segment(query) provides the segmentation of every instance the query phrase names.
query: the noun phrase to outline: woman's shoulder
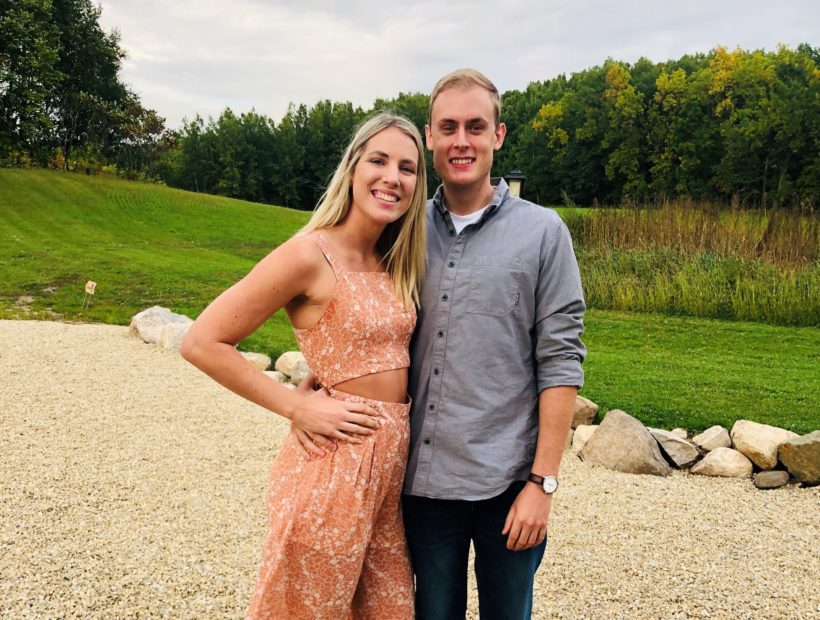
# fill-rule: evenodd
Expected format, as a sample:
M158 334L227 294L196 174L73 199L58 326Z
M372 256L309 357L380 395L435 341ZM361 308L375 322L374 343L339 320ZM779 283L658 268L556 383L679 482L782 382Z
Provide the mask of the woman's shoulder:
M288 265L288 269L303 276L307 276L321 267L324 261L322 250L314 233L301 233L292 237L273 250L269 255L269 259L278 263L283 262Z

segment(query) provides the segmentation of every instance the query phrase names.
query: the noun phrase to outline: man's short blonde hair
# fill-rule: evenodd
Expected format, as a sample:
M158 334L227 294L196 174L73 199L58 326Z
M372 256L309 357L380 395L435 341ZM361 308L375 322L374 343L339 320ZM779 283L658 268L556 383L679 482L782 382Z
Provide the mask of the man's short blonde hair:
M499 93L496 87L487 77L477 70L468 68L463 68L454 71L446 75L439 80L434 87L429 99L428 116L428 123L432 122L432 109L435 101L439 94L445 90L452 88L459 88L463 89L475 86L480 86L489 92L494 109L496 127L499 123L501 106Z

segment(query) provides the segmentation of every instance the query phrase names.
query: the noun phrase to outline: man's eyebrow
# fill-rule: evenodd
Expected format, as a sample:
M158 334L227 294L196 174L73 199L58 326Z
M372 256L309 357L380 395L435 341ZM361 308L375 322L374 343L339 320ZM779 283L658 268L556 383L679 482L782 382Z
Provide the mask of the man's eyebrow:
M488 120L482 117L474 117L476 118L467 119L464 124L483 123L488 124L489 122ZM438 121L439 125L448 123L453 124L458 124L459 121L455 119L443 118Z

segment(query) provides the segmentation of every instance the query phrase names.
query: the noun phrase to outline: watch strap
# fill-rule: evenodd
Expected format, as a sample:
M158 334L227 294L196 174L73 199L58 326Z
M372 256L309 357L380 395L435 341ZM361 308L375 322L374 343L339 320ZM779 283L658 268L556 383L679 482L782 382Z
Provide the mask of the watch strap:
M539 485L540 486L542 486L545 478L536 474L532 473L531 472L528 476L527 480L535 483Z

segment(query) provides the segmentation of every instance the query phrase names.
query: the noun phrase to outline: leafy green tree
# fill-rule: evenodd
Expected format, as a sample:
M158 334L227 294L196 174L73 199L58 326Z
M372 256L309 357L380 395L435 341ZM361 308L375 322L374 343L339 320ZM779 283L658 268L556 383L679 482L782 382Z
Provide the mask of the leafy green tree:
M629 71L625 65L612 62L606 66L606 87L603 93L609 124L602 139L602 145L608 152L605 168L607 178L620 188L621 197L638 198L644 196L647 186L643 165L646 160L646 146L644 138L644 119L643 96L630 82L631 78Z
M55 66L60 75L51 100L51 113L57 127L58 141L67 158L73 148L91 142L104 154L110 154L108 138L112 127L112 119L115 107L128 99L129 93L119 77L121 62L126 54L119 44L119 34L115 31L105 34L99 24L101 7L95 6L88 0L52 0L52 19L59 33L58 53L59 58Z
M11 158L9 163L19 163L23 155L31 156L43 163L48 160L50 154L47 145L53 127L49 112L49 104L53 89L60 76L56 66L58 60L57 29L51 20L51 0L0 0L0 161Z

